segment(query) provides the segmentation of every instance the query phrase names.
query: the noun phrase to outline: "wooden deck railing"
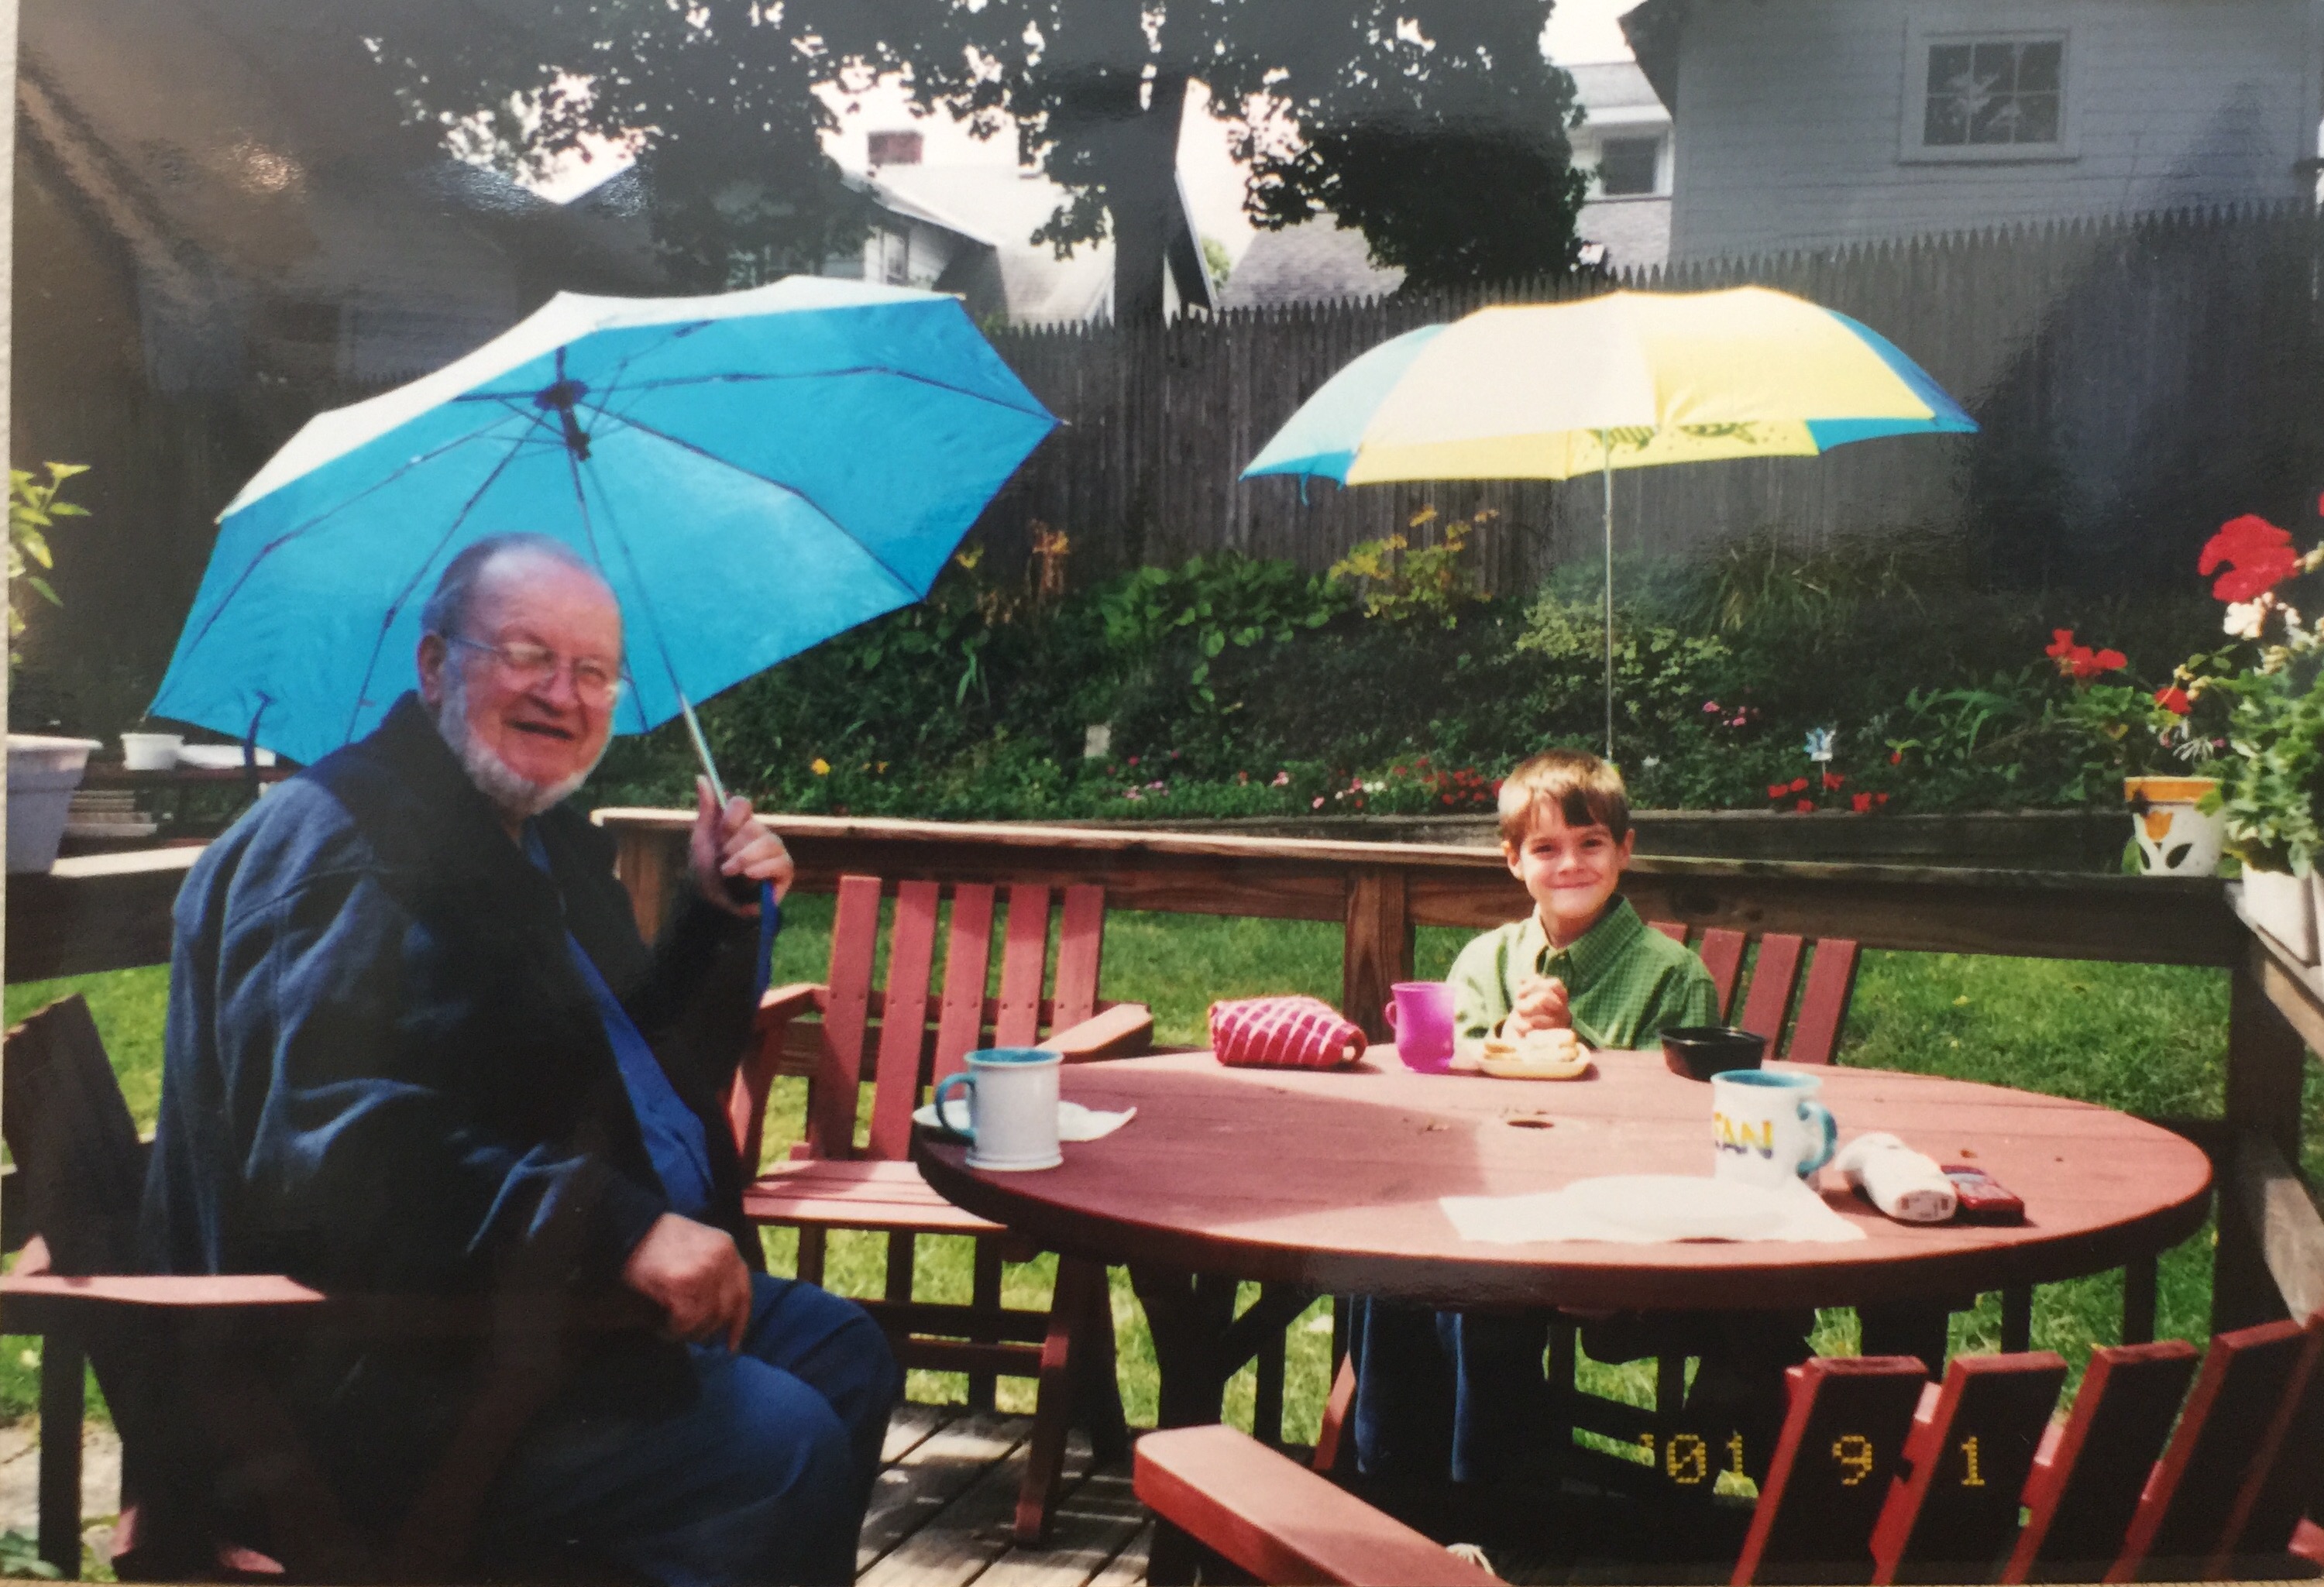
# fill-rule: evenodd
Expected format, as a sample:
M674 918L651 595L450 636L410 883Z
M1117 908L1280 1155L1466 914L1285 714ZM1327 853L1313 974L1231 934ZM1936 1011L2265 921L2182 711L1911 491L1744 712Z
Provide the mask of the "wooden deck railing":
M2324 1049L2324 977L2238 917L2236 890L2210 881L1794 863L1640 859L1625 879L1625 890L1647 916L1709 926L1851 937L1870 948L2210 966L2233 973L2224 1117L2213 1127L2222 1191L2213 1322L2223 1328L2324 1306L2324 1227L2299 1175L2303 1052ZM784 817L772 818L798 861L802 889L830 891L842 872L940 879L1102 882L1114 909L1341 922L1344 934L1342 1006L1376 1035L1389 984L1412 974L1414 929L1425 925L1481 929L1522 913L1526 897L1493 849L1179 835L1151 831ZM165 961L169 946L169 907L195 850L62 862L53 876L8 879L5 976L11 983ZM689 811L608 809L598 817L617 840L619 871L647 934L658 927L682 872Z

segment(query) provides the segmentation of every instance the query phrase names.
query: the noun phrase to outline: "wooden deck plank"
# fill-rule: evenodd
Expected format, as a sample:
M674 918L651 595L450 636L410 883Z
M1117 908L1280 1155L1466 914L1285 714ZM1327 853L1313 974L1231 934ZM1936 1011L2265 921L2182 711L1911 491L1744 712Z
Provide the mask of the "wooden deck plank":
M990 1463L959 1495L857 1577L858 1587L967 1587L1011 1547L1010 1533L1022 1472L1020 1461L1010 1460ZM1061 1486L1065 1504L1069 1504L1091 1465L1087 1439L1077 1435L1068 1444Z
M1089 1587L1145 1587L1154 1527L1149 1519L1143 1523L1135 1536L1092 1582Z
M894 1464L961 1414L960 1407L908 1402L899 1406L892 1414L884 1438L881 1459L883 1466Z
M1030 1435L1031 1418L976 1412L958 1416L921 1442L880 1474L859 1539L856 1567L859 1581L946 1511L954 1499L997 1471L1013 1496L1016 1467L1007 1462Z
M976 1587L1088 1587L1145 1529L1148 1516L1133 1492L1130 1473L1120 1469L1093 1472L1078 1487L1062 1498L1056 1507L1049 1545L1042 1549L1011 1546L976 1579ZM1141 1559L1135 1578L1142 1582L1145 1569Z

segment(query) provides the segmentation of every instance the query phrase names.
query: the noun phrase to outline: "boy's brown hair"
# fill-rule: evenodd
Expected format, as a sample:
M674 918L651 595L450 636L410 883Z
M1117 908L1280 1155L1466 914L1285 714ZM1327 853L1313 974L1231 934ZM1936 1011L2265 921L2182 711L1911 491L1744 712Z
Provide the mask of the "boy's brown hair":
M1499 794L1499 830L1504 847L1513 850L1520 846L1536 824L1536 812L1545 803L1555 806L1566 825L1576 828L1602 823L1618 844L1630 830L1629 808L1626 789L1618 770L1592 753L1572 750L1550 750L1527 759L1503 779Z

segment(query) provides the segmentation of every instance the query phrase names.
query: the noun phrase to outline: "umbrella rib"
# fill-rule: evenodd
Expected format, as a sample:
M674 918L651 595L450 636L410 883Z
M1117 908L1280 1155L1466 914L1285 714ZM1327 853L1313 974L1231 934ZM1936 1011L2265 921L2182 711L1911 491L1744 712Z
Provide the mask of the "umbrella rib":
M375 669L394 621L419 586L421 577L459 531L484 494L489 491L517 457L517 447L513 445L466 501L428 557L422 559L383 612L351 710L343 742L351 742L368 697Z
M614 388L625 392L644 392L673 387L722 383L753 383L825 379L855 375L881 374L913 383L1029 417L1054 420L1044 409L1030 409L988 394L891 366L867 364L788 374L753 374L726 373L691 376L676 376L632 383ZM455 397L454 401L507 401L514 400L508 392L479 391Z
M613 528L608 511L608 528L613 539L620 545L631 583L652 632L654 645L662 660L665 676L682 706L688 697L676 669L659 620L626 537ZM572 481L582 531L601 569L605 566L604 550L599 544L587 501L579 457L567 448L568 475ZM642 731L646 721L643 702L633 697L632 702Z
M613 413L602 406L590 404L600 416L638 430L793 497L807 505L884 572L912 599L923 598L925 592L921 591L809 494L795 486L753 472L700 446L632 419Z
M329 519L392 484L405 474L467 444L484 438L481 432L470 432L432 451L414 457L348 498L281 533L260 549L202 623L200 630L182 650L190 658L261 566L272 553L325 524ZM493 469L494 475L507 465L505 459Z

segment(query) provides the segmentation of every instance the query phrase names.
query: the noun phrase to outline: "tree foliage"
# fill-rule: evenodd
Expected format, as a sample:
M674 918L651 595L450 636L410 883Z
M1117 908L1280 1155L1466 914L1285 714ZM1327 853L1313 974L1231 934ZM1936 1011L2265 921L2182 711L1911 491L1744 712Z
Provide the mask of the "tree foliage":
M1363 231L1379 263L1402 267L1414 288L1557 271L1571 264L1584 179L1571 169L1567 131L1577 117L1572 81L1539 52L1550 0L406 0L372 44L414 116L519 170L613 141L639 151L658 240L683 281L711 286L807 266L861 236L869 210L820 150L819 135L837 124L817 88L898 73L923 111L950 114L988 136L1013 125L1022 155L1066 189L1067 199L1036 235L1063 251L1105 236L1115 240L1117 317L1159 318L1165 250L1196 243L1176 232L1176 153L1189 81L1206 83L1213 114L1237 125L1237 150L1252 163L1247 209L1261 226L1294 225L1324 210Z

